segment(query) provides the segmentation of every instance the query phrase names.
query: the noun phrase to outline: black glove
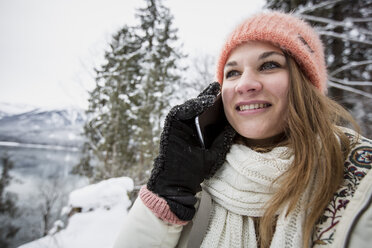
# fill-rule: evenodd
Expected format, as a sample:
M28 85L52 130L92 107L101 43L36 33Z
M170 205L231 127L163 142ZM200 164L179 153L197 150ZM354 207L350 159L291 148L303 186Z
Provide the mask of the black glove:
M181 105L174 107L169 113L166 118L164 128L161 136L159 156L155 159L151 176L147 184L147 188L151 191L164 198L167 202L171 210L179 219L187 221L192 219L195 213L194 205L196 202L195 194L201 190L201 184L203 180L212 176L220 167L224 163L226 155L230 148L236 132L226 121L226 125L218 135L214 138L210 147L206 149L202 148L199 141L194 121L195 117L199 115L212 105L220 89L219 83L212 83L196 98L188 101Z

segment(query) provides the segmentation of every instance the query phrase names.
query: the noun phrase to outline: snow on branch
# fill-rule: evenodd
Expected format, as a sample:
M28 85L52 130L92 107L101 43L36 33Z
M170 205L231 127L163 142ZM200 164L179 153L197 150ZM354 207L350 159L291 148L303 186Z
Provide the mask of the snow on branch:
M359 22L372 22L372 18L347 18L346 20L354 23Z
M354 26L353 23L355 19L351 18L346 18L345 20L341 21L337 21L327 18L309 15L304 14L298 15L303 19L308 21L312 21L327 24L329 24L325 27L319 27L317 28L321 30L328 29L333 29L337 27L341 26L348 29L354 29L356 28L359 33L361 33L372 36L372 32L366 29Z
M354 27L353 22L361 21L359 20L363 18L346 18L345 20L341 21L337 21L327 18L303 14L299 14L300 17L304 19L304 20L317 22L327 24L327 26L325 27L317 27L318 31L319 34L332 37L339 38L341 39L359 43L370 45L372 45L372 41L368 40L356 39L345 34L342 34L331 31L326 31L326 29L332 29L341 26L345 28L351 29L355 29L355 25ZM358 33L361 33L367 35L372 36L372 32L366 29L361 28L357 27L356 29ZM368 19L372 19L370 18L365 18Z
M337 83L329 81L328 84L331 87L338 88L347 91L355 93L366 97L372 99L372 94L370 93L365 92L361 90L355 89L355 88L344 85Z
M352 62L351 62L329 73L330 76L333 76L341 72L352 68L355 67L371 64L372 64L372 60L364 60L366 61Z
M353 29L362 34L363 34L372 36L372 32L366 29L360 28L358 27L357 29Z
M313 16L312 15L300 14L299 16L303 19L309 21L313 21L328 24L330 24L334 26L345 26L345 23L343 22L333 20L328 18Z
M372 82L364 81L351 81L343 79L333 78L335 77L330 77L329 80L335 82L345 85L356 86L372 86Z
M332 37L350 41L363 44L370 45L372 46L372 41L366 40L367 41L352 38L346 35L337 33L336 32L328 31L324 31L320 30L317 32L321 35L329 36Z
M317 9L322 8L326 6L335 4L344 0L330 0L328 1L324 1L318 4L305 6L304 8L299 9L294 13L297 14L301 14L303 13L315 11Z

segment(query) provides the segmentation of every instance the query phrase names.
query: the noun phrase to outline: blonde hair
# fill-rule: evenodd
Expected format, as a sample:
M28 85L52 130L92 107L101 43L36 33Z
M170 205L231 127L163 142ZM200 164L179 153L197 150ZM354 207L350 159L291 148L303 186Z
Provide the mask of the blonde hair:
M303 238L303 246L308 248L308 243L315 225L334 194L343 180L344 161L352 145L347 137L337 126L346 122L352 124L358 132L359 127L349 113L340 105L323 94L306 78L293 58L287 55L287 60L290 76L290 82L287 124L285 130L288 146L293 150L294 160L288 171L280 177L281 187L267 204L267 209L260 221L259 230L261 247L269 247L274 231L277 210L282 209L287 203L289 207L286 214L293 211L302 194L309 186L316 170L316 185L311 195L308 206L310 211L304 222Z

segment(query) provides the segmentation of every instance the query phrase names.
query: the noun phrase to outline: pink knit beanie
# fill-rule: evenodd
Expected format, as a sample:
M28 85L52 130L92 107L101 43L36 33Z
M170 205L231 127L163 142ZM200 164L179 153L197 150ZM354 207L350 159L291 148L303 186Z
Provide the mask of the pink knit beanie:
M224 73L224 67L232 50L243 43L249 41L267 41L278 47L293 57L312 84L316 86L323 94L326 90L327 75L324 57L323 45L318 35L312 27L302 20L290 14L286 14L279 12L269 12L255 15L245 21L236 28L228 38L224 45L217 62L216 80L222 84Z

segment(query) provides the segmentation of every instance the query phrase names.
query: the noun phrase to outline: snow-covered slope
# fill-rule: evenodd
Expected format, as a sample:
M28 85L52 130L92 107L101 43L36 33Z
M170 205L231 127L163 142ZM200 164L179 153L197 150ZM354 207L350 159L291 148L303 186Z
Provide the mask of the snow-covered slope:
M41 248L45 247L52 248L81 248L85 247L94 248L107 248L112 247L120 228L127 213L127 209L131 203L128 197L127 193L133 190L133 182L130 178L124 177L106 180L77 190L70 193L68 206L63 210L64 214L70 215L73 214L68 220L66 228L56 232L57 228L62 226L61 221L56 222L54 230L51 230L49 235L45 237L23 245L18 248Z
M5 116L11 115L24 113L32 110L36 108L36 107L28 105L22 104L13 104L2 102L0 102L0 119Z
M83 140L81 134L83 131L83 126L86 118L83 110L78 108L73 107L60 109L49 109L33 108L29 106L25 106L6 104L2 103L0 106L0 141L17 142L21 143L53 145L68 146L80 146Z

